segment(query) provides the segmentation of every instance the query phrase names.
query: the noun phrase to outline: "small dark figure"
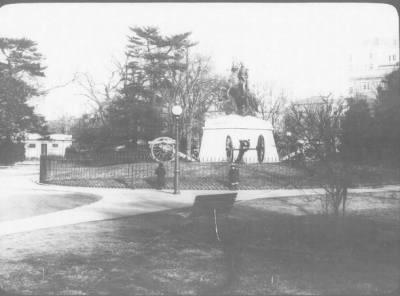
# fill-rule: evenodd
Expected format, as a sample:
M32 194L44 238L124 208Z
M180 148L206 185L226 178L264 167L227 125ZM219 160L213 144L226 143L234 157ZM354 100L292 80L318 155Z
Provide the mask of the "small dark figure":
M159 165L156 170L155 173L157 177L156 185L159 190L163 189L165 186L165 179L166 171L164 167L163 163L159 163Z
M228 174L230 189L233 190L238 190L239 180L239 171L238 167L234 164L232 164L229 171L229 176Z

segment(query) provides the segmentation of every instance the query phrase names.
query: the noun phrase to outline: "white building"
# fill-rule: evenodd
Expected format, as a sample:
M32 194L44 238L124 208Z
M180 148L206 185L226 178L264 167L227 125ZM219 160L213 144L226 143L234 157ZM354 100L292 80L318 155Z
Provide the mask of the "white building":
M375 99L376 97L378 86L382 85L382 79L388 74L399 68L399 43L397 39L389 40L391 39L374 38L376 39L367 40L354 49L350 57L350 66L351 86L349 90L349 95L352 96L359 95L363 96L367 99Z
M31 133L25 135L25 159L32 159L39 158L42 152L42 151L48 155L65 156L66 148L72 146L72 135L58 134L53 134L44 136L37 134L29 134Z

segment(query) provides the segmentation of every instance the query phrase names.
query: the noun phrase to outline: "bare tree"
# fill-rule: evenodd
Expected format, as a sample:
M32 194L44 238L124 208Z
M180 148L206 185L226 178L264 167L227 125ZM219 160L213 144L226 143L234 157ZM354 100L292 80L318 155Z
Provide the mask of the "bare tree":
M203 124L204 116L210 107L218 100L219 94L219 79L210 75L209 58L199 56L191 59L190 61L188 52L187 51L186 62L186 70L175 73L171 71L170 75L171 87L164 89L163 97L168 98L170 107L176 103L180 104L184 111L182 115L183 128L182 133L186 140L186 153L191 156L192 144L194 136L198 135Z
M347 199L347 189L349 185L350 169L348 165L340 161L339 153L338 149L340 136L342 132L341 122L343 118L345 110L345 106L344 101L330 99L330 96L322 97L316 102L292 103L285 119L285 129L291 132L293 136L302 141L307 154L312 156L321 165L317 167L318 176L324 180L325 196L323 200L326 209L331 211L334 215L338 216L340 212L340 206L342 206L342 212L344 216Z
M186 74L185 85L185 95L181 97L181 101L186 111L184 119L187 147L186 151L190 156L192 145L193 134L201 128L204 115L213 103L213 102L217 100L217 86L218 84L217 80L209 75L209 65L208 67L209 59L198 58L189 65L189 70Z
M82 95L86 97L91 105L94 109L93 116L95 120L100 122L103 126L107 126L107 115L106 110L107 106L116 95L120 85L121 81L121 72L119 68L118 68L112 72L106 83L96 83L93 78L86 74L81 75L81 79L78 80L79 85L81 86L84 91Z
M77 123L78 119L65 113L53 120L51 120L47 122L50 134L51 133L60 133L67 134L71 133L72 127Z
M283 90L278 93L271 89L264 88L255 91L254 95L257 101L258 105L258 111L262 119L270 121L274 130L278 130L281 124L284 109L287 102L287 98L283 91Z
M79 77L79 73L77 72L75 72L72 78L69 80L65 82L60 84L54 85L42 91L41 94L46 95L54 90L66 87L77 81L78 81Z

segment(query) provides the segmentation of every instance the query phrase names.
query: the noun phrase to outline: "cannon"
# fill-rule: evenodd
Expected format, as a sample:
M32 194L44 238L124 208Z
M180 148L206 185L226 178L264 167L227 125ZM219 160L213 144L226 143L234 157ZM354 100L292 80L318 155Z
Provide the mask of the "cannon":
M175 140L168 137L160 137L148 142L150 147L151 155L151 156L155 161L160 162L166 162L173 161L175 157Z
M151 156L155 161L160 162L169 162L175 160L176 146L176 142L174 139L167 137L160 137L148 142L150 148ZM193 162L198 160L194 158L181 152L178 153L180 159L184 159L184 160Z
M252 146L249 139L243 139L238 141L239 145L238 146L234 146L232 138L229 134L226 138L226 155L227 159L230 163L234 161L234 157L235 151L239 151L239 153L235 161L237 163L241 162L245 153L250 150L256 150L257 152L257 159L259 163L262 163L264 159L265 151L265 141L263 135L259 135L257 140L257 144L254 148Z

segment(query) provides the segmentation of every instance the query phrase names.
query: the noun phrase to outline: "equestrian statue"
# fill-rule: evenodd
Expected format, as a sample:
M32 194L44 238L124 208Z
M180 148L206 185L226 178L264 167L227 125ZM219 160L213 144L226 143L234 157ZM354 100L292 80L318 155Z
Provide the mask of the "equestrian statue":
M237 114L245 116L248 115L254 116L258 108L258 104L255 98L251 94L248 87L248 69L244 67L244 66L241 62L240 65L233 64L231 70L231 75L229 79L229 86L227 90L227 97L234 103Z

